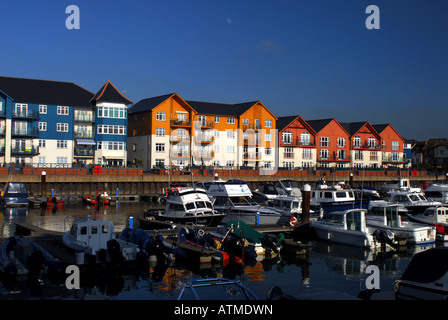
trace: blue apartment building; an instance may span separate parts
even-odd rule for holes
[[[73,83],[66,82],[6,77],[0,77],[0,163],[14,163],[27,164],[35,166],[69,166],[74,163],[110,165],[125,165],[127,160],[126,150],[127,136],[127,105],[133,103],[118,91],[114,85],[109,81],[95,94]]]

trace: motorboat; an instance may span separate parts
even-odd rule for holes
[[[105,207],[110,205],[114,203],[112,199],[104,189],[100,188],[98,190],[97,188],[95,195],[92,195],[88,194],[83,197],[82,200],[83,203],[90,206],[98,206]]]
[[[367,209],[351,209],[349,210],[332,212],[325,215],[321,220],[311,221],[311,226],[314,230],[318,238],[322,240],[354,246],[368,248],[373,248],[380,244],[379,243],[373,234],[374,230],[367,226],[366,217]]]
[[[299,215],[302,211],[302,199],[295,196],[277,196],[271,199],[273,200],[270,203],[271,206],[277,209],[283,210],[287,213],[295,215]]]
[[[396,281],[394,285],[395,299],[400,300],[442,300],[446,301],[448,298],[448,247],[436,247],[415,254],[400,279]]]
[[[145,210],[143,215],[145,219],[153,219],[161,221],[169,221],[173,223],[202,225],[213,226],[217,226],[226,215],[222,212],[215,209],[205,189],[197,187],[180,187],[178,188],[172,188],[167,191],[165,210]]]
[[[389,203],[402,205],[405,208],[412,214],[417,214],[424,211],[427,207],[441,206],[442,204],[441,202],[428,200],[423,193],[424,192],[394,190],[388,192],[389,198]]]
[[[443,207],[430,207],[421,213],[417,214],[407,214],[408,218],[412,221],[425,224],[431,225],[436,227],[436,240],[441,241],[448,241],[448,207],[441,206]]]
[[[383,230],[392,232],[394,236],[394,240],[398,242],[403,241],[406,243],[421,245],[425,244],[434,243],[436,239],[436,232],[435,227],[408,221],[401,218],[406,216],[400,215],[400,205],[385,205],[383,206],[375,206],[370,209],[366,215],[367,226],[373,229],[379,230]]]
[[[289,195],[292,196],[301,197],[302,195],[301,190],[301,186],[300,186],[298,181],[293,180],[289,179],[281,179],[278,181],[278,185]]]
[[[448,204],[448,184],[430,184],[430,185],[426,187],[423,191],[425,195],[428,200],[437,201],[441,202],[443,204]]]
[[[397,190],[402,191],[420,192],[421,188],[416,187],[412,187],[409,179],[407,178],[398,178],[400,179],[395,179],[390,182],[391,183],[383,184],[381,187],[381,191],[383,194],[387,194],[388,192]]]
[[[207,194],[209,195],[216,210],[224,212],[227,216],[221,222],[226,222],[232,220],[240,220],[249,225],[255,225],[278,224],[285,225],[289,223],[291,215],[280,210],[270,207],[260,205],[252,198],[253,194],[246,183],[228,183],[230,182],[222,183],[217,182],[211,185],[208,190]]]
[[[91,219],[90,215],[84,220],[74,221],[71,225],[70,230],[64,233],[62,240],[64,245],[76,252],[76,263],[81,265],[87,262],[93,261],[96,263],[105,262],[128,261],[136,261],[139,250],[138,245],[116,238],[113,222],[104,220]],[[90,257],[94,257],[91,261]]]
[[[29,205],[29,196],[27,188],[25,183],[21,182],[8,182],[5,186],[4,193],[3,191],[0,200],[1,204],[7,207],[21,207]]]
[[[319,211],[321,209],[326,213],[336,211],[342,211],[351,209],[362,208],[367,208],[368,204],[368,199],[360,200],[356,200],[354,192],[352,189],[348,189],[339,184],[332,186],[325,184],[318,184],[315,188],[311,190],[310,201],[310,208],[315,211]]]

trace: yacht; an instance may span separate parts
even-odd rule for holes
[[[396,241],[405,240],[407,243],[420,245],[425,244],[434,243],[436,239],[436,232],[435,227],[418,223],[414,223],[406,220],[402,220],[402,216],[400,213],[401,205],[385,205],[383,206],[373,206],[368,212],[366,216],[367,226],[377,230],[384,230],[392,232]]]
[[[436,227],[436,241],[448,241],[448,207],[430,207],[421,213],[417,214],[409,214],[407,215],[409,219],[416,222],[421,223],[427,224]]]
[[[0,199],[0,203],[6,207],[24,207],[29,205],[29,195],[25,183],[21,182],[8,182],[6,185],[4,190]]]
[[[227,216],[221,221],[225,222],[233,220],[240,220],[249,225],[284,224],[288,224],[291,215],[275,208],[262,206],[257,203],[252,197],[253,195],[247,184],[236,182],[218,182],[211,184],[207,192],[211,199],[215,209],[224,212]]]
[[[422,188],[416,188],[411,186],[410,181],[408,178],[398,178],[400,179],[395,179],[390,182],[392,183],[388,183],[381,186],[381,189],[382,193],[387,194],[388,192],[396,190],[405,191],[420,192]]]
[[[165,210],[145,210],[143,215],[145,219],[153,219],[182,224],[184,225],[188,223],[198,225],[217,226],[225,216],[225,214],[216,210],[215,209],[205,189],[197,187],[177,187],[175,188],[166,188],[166,205]]]
[[[318,238],[322,240],[332,242],[354,246],[368,248],[376,247],[377,242],[373,234],[373,230],[368,227],[366,221],[366,209],[352,209],[350,210],[332,212],[325,215],[321,220],[311,221],[311,226],[315,231]]]
[[[438,201],[444,204],[448,204],[448,185],[446,184],[432,184],[430,185],[424,189],[424,193],[427,199],[430,200],[434,201]]]
[[[422,192],[410,191],[394,190],[388,192],[389,198],[389,203],[398,204],[402,205],[405,208],[412,214],[417,214],[424,211],[427,207],[440,206],[443,204],[441,202],[433,201],[428,200]]]
[[[361,208],[367,208],[368,203],[368,199],[356,200],[353,190],[344,188],[340,185],[329,186],[325,184],[320,184],[311,190],[310,201],[310,206],[312,210],[317,211],[321,209],[326,213],[336,211],[342,211],[350,209]]]

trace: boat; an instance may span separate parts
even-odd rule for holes
[[[380,189],[382,194],[386,194],[391,191],[403,191],[420,192],[421,188],[416,187],[412,187],[410,183],[410,179],[406,178],[400,178],[392,180],[390,183],[384,184],[382,185]]]
[[[367,226],[366,219],[366,209],[351,209],[349,210],[332,212],[325,215],[321,220],[311,221],[311,226],[319,239],[326,241],[367,248],[375,248],[382,241],[376,237],[373,230]],[[393,236],[389,233],[386,235],[391,239]]]
[[[436,239],[436,232],[435,227],[403,220],[402,217],[407,217],[400,215],[400,205],[385,205],[383,206],[375,206],[370,209],[366,215],[367,226],[377,230],[383,230],[392,232],[394,236],[394,239],[397,243],[421,245],[425,244],[434,243]]]
[[[222,300],[241,300],[259,300],[257,296],[239,280],[234,280],[223,278],[206,278],[204,279],[195,279],[186,284],[182,287],[178,296],[178,300],[188,299],[189,300],[210,300],[211,297]],[[221,297],[216,294],[220,292],[226,294]],[[216,290],[217,287],[221,287],[225,290]],[[212,292],[208,291],[211,287]]]
[[[426,209],[422,212],[418,214],[407,214],[407,217],[412,221],[416,222],[430,225],[435,226],[436,230],[436,240],[441,241],[448,241],[448,207],[441,206],[443,207],[430,207]]]
[[[104,189],[100,188],[98,190],[97,188],[95,195],[93,196],[88,194],[83,197],[82,200],[83,203],[90,206],[103,206],[101,207],[109,206],[113,203],[112,199],[107,193]]]
[[[406,209],[407,209],[410,214],[417,214],[423,211],[429,207],[440,206],[443,204],[436,201],[431,201],[426,198],[423,192],[394,190],[388,192],[389,197],[388,202],[394,204],[398,204],[402,205]]]
[[[293,180],[289,179],[280,179],[278,182],[278,184],[282,189],[285,192],[290,196],[302,197],[301,189],[301,186],[300,186],[298,181]]]
[[[8,182],[5,186],[4,193],[3,191],[0,200],[1,205],[8,207],[21,207],[29,205],[29,196],[27,188],[25,183],[21,182]]]
[[[368,208],[369,199],[356,200],[355,195],[353,190],[346,188],[341,184],[330,186],[324,183],[320,184],[317,184],[315,188],[312,188],[310,196],[310,208],[315,211],[319,211],[322,209],[324,213],[327,213],[337,211],[341,211],[358,208]]]
[[[294,180],[284,179],[280,179],[276,184],[272,183],[265,183],[259,184],[257,189],[253,191],[254,200],[255,198],[258,202],[258,199],[264,200],[268,203],[275,198],[281,196],[287,196],[301,198],[302,194],[300,189],[299,182]]]
[[[61,273],[63,270],[61,261],[56,258],[35,242],[27,238],[19,236],[11,236],[4,241],[0,247],[0,266],[3,273],[9,276],[25,275],[32,273],[38,274],[42,271],[50,273]]]
[[[225,216],[225,213],[220,212],[215,209],[205,189],[194,187],[178,187],[167,191],[165,210],[145,210],[143,214],[144,219],[162,221],[169,221],[173,223],[178,223],[183,225],[190,224],[212,226],[217,226]]]
[[[284,225],[289,224],[291,216],[281,210],[278,210],[274,208],[259,205],[252,197],[253,195],[247,184],[243,183],[228,183],[230,182],[221,183],[217,182],[210,185],[207,193],[212,201],[215,209],[225,213],[226,217],[221,221],[224,222],[235,220],[240,220],[249,225],[265,225],[269,224],[273,225],[277,224]]]
[[[394,285],[395,299],[400,300],[448,300],[448,247],[436,247],[415,254],[403,274],[400,279],[396,281]]]
[[[425,195],[425,196],[428,200],[441,202],[443,204],[448,204],[448,184],[430,184],[430,185],[426,187],[423,191]]]
[[[74,221],[71,226],[70,230],[64,233],[62,240],[64,245],[76,252],[76,262],[81,265],[87,262],[101,263],[108,262],[115,263],[125,261],[136,261],[139,250],[138,245],[116,238],[113,222],[111,221],[92,219],[90,215],[84,220]]]

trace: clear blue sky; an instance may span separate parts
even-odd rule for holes
[[[11,1],[1,0],[0,39],[0,75],[75,82],[94,93],[109,79],[135,103],[144,98],[175,92],[185,99],[230,103],[259,100],[278,116],[300,115],[307,120],[333,117],[340,121],[368,121],[373,124],[390,123],[406,138],[425,139],[433,137],[448,137],[447,123],[448,117],[448,0],[280,0],[201,0],[127,1],[79,0]],[[380,8],[380,30],[369,30],[365,27],[366,7],[373,4]],[[73,4],[80,8],[80,30],[67,30],[65,8]]]

